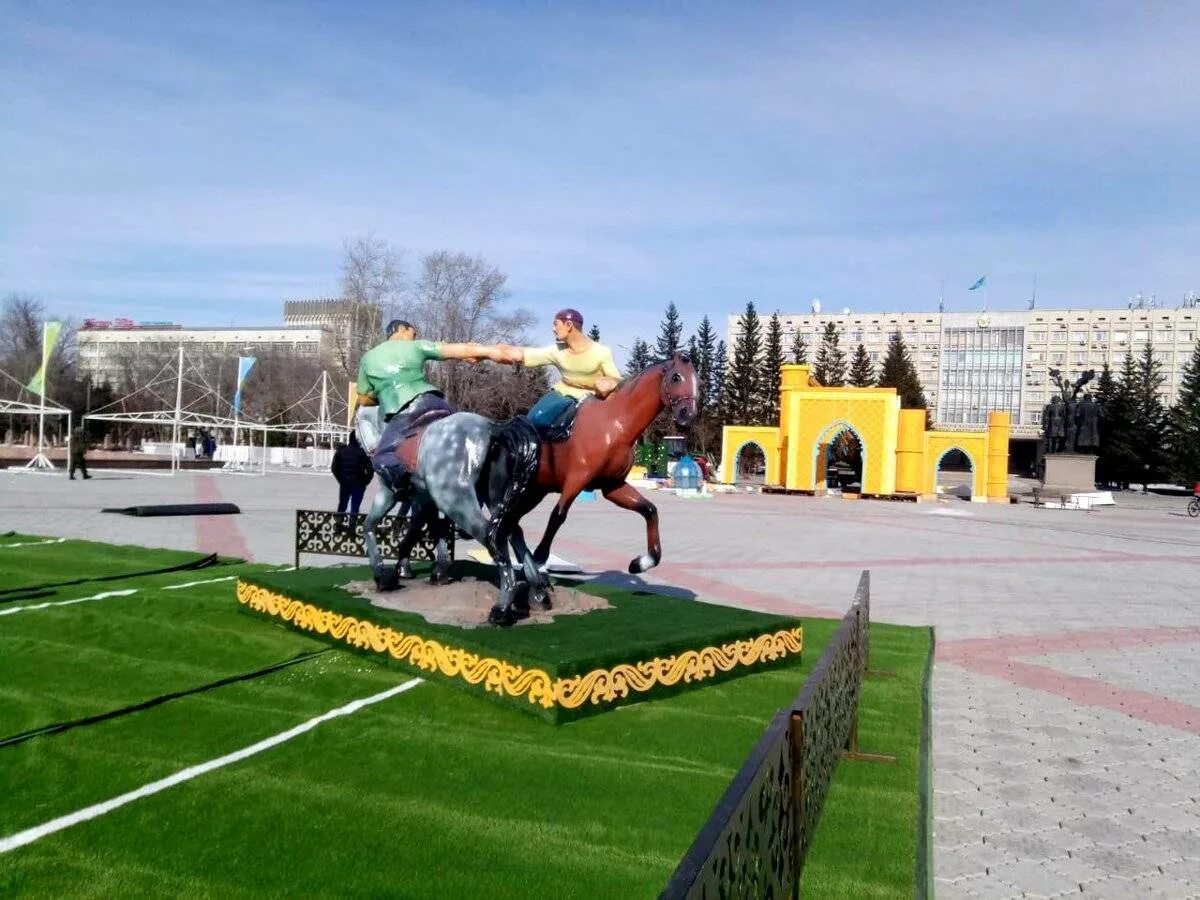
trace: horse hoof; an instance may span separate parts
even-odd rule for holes
[[[659,562],[648,554],[645,554],[632,560],[629,565],[628,570],[630,574],[640,574],[654,568]]]
[[[531,591],[531,605],[535,606],[542,611],[549,611],[553,609],[553,605],[550,592],[543,588]]]
[[[408,561],[403,561],[398,564],[396,572],[398,579],[409,579],[413,578],[413,573],[411,565]]]
[[[395,571],[382,574],[375,574],[374,580],[377,590],[383,592],[388,592],[396,590],[399,586],[399,579]]]
[[[507,627],[513,625],[516,619],[511,607],[505,608],[497,605],[492,607],[489,613],[488,620],[489,624],[502,627]]]

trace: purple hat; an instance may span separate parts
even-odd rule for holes
[[[567,308],[561,310],[555,314],[554,319],[571,322],[576,326],[576,328],[582,330],[584,322],[582,315],[579,311],[571,308]]]

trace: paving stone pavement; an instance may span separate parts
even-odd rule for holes
[[[1186,499],[1124,493],[1115,507],[1090,512],[948,502],[929,505],[740,494],[700,501],[655,494],[662,521],[664,564],[644,578],[658,590],[772,611],[839,616],[849,602],[861,568],[872,571],[872,614],[877,620],[936,626],[937,650],[933,681],[934,865],[938,897],[1200,898],[1200,522],[1184,516]],[[0,472],[0,528],[159,546],[216,550],[275,562],[290,562],[294,508],[329,506],[337,494],[332,478],[322,473],[257,476],[188,473],[173,477],[97,472],[91,481]],[[641,518],[601,501],[577,503],[554,548],[612,582],[640,583],[623,570],[645,543]],[[244,515],[195,519],[131,519],[98,512],[104,506],[201,500],[236,501]],[[527,532],[535,538],[548,512],[548,504],[528,517]]]

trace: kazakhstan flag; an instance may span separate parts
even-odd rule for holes
[[[968,290],[973,291],[980,288],[985,286],[986,280],[986,274],[977,280]]]

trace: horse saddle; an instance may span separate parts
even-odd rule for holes
[[[402,411],[388,421],[372,460],[375,470],[393,481],[401,474],[410,474],[416,471],[419,451],[423,435],[429,425],[452,414],[454,410],[439,396],[427,395],[419,399],[417,407],[406,413]],[[402,467],[403,473],[391,471],[397,466]]]
[[[582,405],[589,402],[592,398],[588,397],[577,403],[571,405],[567,408],[552,422],[539,430],[539,438],[548,443],[556,443],[568,440],[571,436],[578,413]]]

